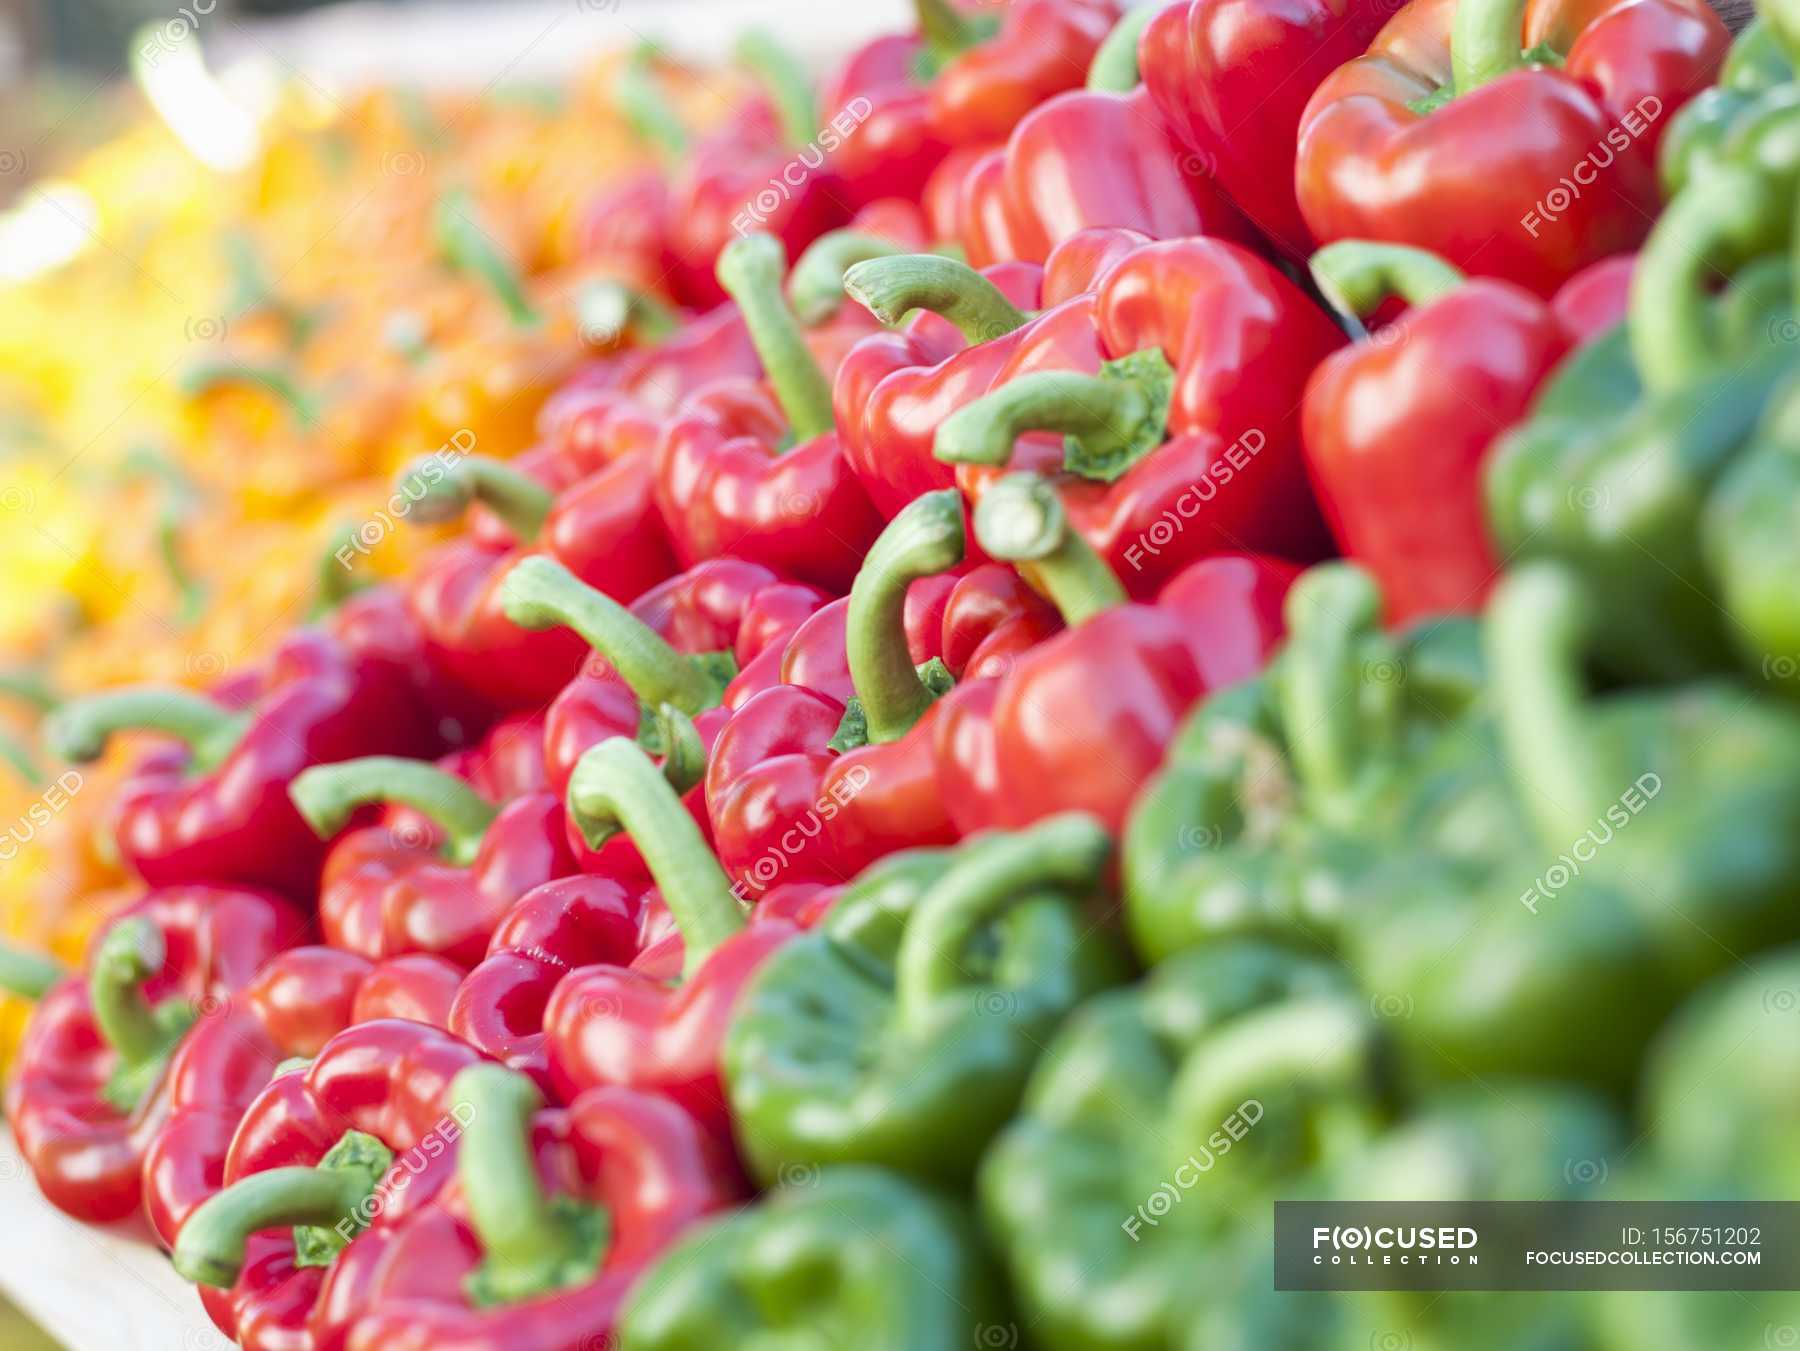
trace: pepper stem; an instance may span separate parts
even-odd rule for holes
[[[25,704],[38,713],[48,713],[58,706],[60,698],[42,673],[30,668],[0,669],[0,696]]]
[[[962,560],[965,550],[962,497],[956,489],[946,489],[922,494],[895,516],[870,548],[852,586],[846,620],[846,652],[850,673],[865,715],[868,743],[883,743],[899,739],[922,717],[937,697],[919,676],[908,650],[904,618],[906,594],[911,581],[942,573]]]
[[[1457,0],[1453,25],[1451,50],[1454,90],[1457,95],[1465,94],[1496,78],[1524,66],[1523,45],[1524,0]]]
[[[295,1227],[299,1265],[329,1265],[327,1250],[339,1250],[368,1223],[367,1203],[392,1163],[392,1152],[376,1138],[351,1130],[316,1167],[283,1167],[248,1175],[207,1199],[183,1224],[170,1258],[176,1271],[190,1282],[229,1289],[241,1273],[250,1236],[269,1229]],[[301,1234],[313,1238],[303,1259],[298,1249]]]
[[[941,64],[992,36],[998,29],[998,21],[990,16],[966,14],[947,0],[913,0],[919,32],[931,54]]]
[[[143,686],[126,688],[69,701],[48,716],[45,723],[46,742],[63,758],[84,764],[100,758],[111,735],[128,730],[148,730],[171,736],[189,745],[194,767],[203,772],[216,767],[231,753],[245,730],[248,718],[199,693],[179,688]]]
[[[334,530],[328,538],[315,566],[315,597],[313,611],[315,616],[331,613],[357,592],[369,584],[357,577],[351,567],[345,564],[341,555],[354,550],[358,527],[352,524],[344,524]]]
[[[1460,270],[1430,251],[1409,246],[1362,240],[1344,240],[1325,246],[1313,254],[1309,266],[1318,288],[1338,311],[1361,319],[1371,315],[1389,296],[1397,296],[1412,306],[1422,305],[1463,284],[1466,278]]]
[[[1574,577],[1554,564],[1529,564],[1508,573],[1492,596],[1483,637],[1496,689],[1502,742],[1514,776],[1526,786],[1520,797],[1544,844],[1560,849],[1590,829],[1598,813],[1622,785],[1612,784],[1592,746],[1582,656],[1594,617]]]
[[[704,663],[676,649],[615,600],[578,579],[566,566],[547,556],[535,555],[520,560],[503,580],[499,597],[508,619],[525,629],[538,630],[559,626],[570,628],[613,667],[646,708],[667,703],[692,716],[717,705],[731,676],[717,664]]]
[[[434,524],[457,519],[477,500],[499,516],[522,544],[534,540],[553,506],[554,496],[542,483],[509,464],[485,455],[467,455],[447,463],[440,453],[416,458],[396,481],[396,491],[413,503],[413,514],[422,522]]]
[[[691,717],[671,704],[664,703],[657,706],[652,715],[656,738],[662,750],[662,774],[665,780],[678,795],[684,795],[703,780],[707,767],[707,751],[703,740]]]
[[[1141,79],[1138,57],[1138,47],[1141,34],[1163,6],[1153,4],[1142,4],[1127,10],[1097,49],[1086,78],[1086,89],[1102,92],[1128,93],[1138,85]]]
[[[968,988],[968,950],[983,928],[1015,904],[1042,898],[1045,892],[1081,891],[1096,885],[1112,851],[1112,842],[1103,824],[1087,813],[1072,812],[1050,817],[1025,830],[982,838],[964,847],[948,871],[925,893],[907,922],[895,963],[895,1005],[903,1023],[926,1020],[937,1000]]]
[[[487,285],[505,309],[512,323],[523,328],[537,323],[540,317],[528,299],[517,271],[482,224],[474,198],[465,190],[447,191],[437,202],[433,224],[435,241],[442,258],[452,269],[472,275]]]
[[[911,309],[926,309],[943,317],[956,326],[970,345],[983,343],[1012,332],[1027,322],[1027,316],[1013,305],[995,284],[961,261],[933,254],[904,254],[858,262],[844,270],[841,289],[887,325],[896,326]]]
[[[300,388],[290,372],[278,365],[239,361],[216,361],[197,364],[186,371],[180,382],[182,392],[190,398],[197,398],[215,390],[235,386],[253,387],[273,396],[285,406],[300,427],[309,428],[316,424],[321,414],[318,404]]]
[[[427,817],[445,833],[444,856],[457,866],[468,866],[477,856],[485,833],[499,810],[463,780],[424,761],[386,756],[372,756],[308,768],[291,781],[288,794],[308,826],[322,839],[329,839],[341,831],[358,808],[375,803],[403,804]]]
[[[1164,441],[1174,377],[1172,368],[1160,349],[1150,348],[1104,363],[1098,375],[1055,371],[1034,372],[1017,377],[947,417],[936,430],[934,456],[949,463],[1007,464],[1017,438],[1030,430],[1065,433],[1065,468],[1088,478],[1111,483]]]
[[[844,297],[846,274],[852,267],[868,261],[903,256],[904,250],[887,239],[867,232],[844,228],[823,234],[806,248],[790,272],[787,284],[788,301],[801,323],[811,326],[824,322],[837,311]]]
[[[598,849],[620,828],[628,832],[643,857],[684,939],[686,955],[684,976],[693,974],[719,945],[741,930],[745,923],[742,909],[699,828],[676,793],[636,741],[616,736],[584,752],[571,777],[568,793],[568,813],[590,848]]]
[[[1651,231],[1633,275],[1628,323],[1632,352],[1645,385],[1654,394],[1685,385],[1719,364],[1721,348],[1711,296],[1714,278],[1732,273],[1747,260],[1784,248],[1791,225],[1789,200],[1772,179],[1739,166],[1722,164],[1706,180],[1675,195]]]
[[[804,333],[783,299],[782,288],[786,260],[782,243],[772,235],[758,232],[732,241],[720,252],[715,272],[722,287],[737,302],[755,349],[797,441],[805,441],[831,430],[833,423],[831,385],[804,341]]]
[[[70,973],[62,964],[47,956],[8,944],[0,943],[0,991],[31,1001],[39,1000],[53,987]]]
[[[119,1060],[102,1093],[121,1112],[131,1112],[160,1075],[177,1042],[197,1017],[197,1010],[185,999],[171,998],[153,1007],[144,995],[142,985],[162,969],[167,953],[162,931],[142,916],[127,918],[112,926],[99,941],[91,961],[89,992],[92,1014],[101,1036]]]
[[[784,138],[790,147],[805,146],[818,132],[818,116],[812,83],[803,64],[766,29],[750,29],[740,36],[734,47],[734,58],[752,73],[770,97],[780,117]]]
[[[589,281],[577,294],[575,306],[578,320],[585,340],[598,343],[616,341],[629,332],[638,342],[648,345],[662,342],[675,334],[681,322],[676,311],[649,293],[613,279]]]
[[[632,54],[617,74],[614,85],[614,98],[617,109],[635,133],[671,162],[678,162],[685,158],[691,144],[690,134],[672,106],[664,89],[651,64],[653,50],[645,44]]]
[[[604,1252],[605,1215],[566,1196],[546,1197],[531,1143],[532,1117],[543,1105],[542,1095],[528,1077],[496,1065],[478,1065],[460,1071],[450,1085],[453,1116],[468,1123],[459,1146],[457,1169],[472,1222],[486,1259],[467,1279],[467,1290],[477,1307],[516,1303],[592,1279]]]
[[[1289,638],[1278,667],[1279,701],[1288,730],[1288,749],[1303,782],[1317,798],[1316,809],[1328,817],[1337,809],[1355,811],[1349,800],[1367,757],[1369,695],[1397,691],[1399,667],[1390,660],[1385,667],[1371,652],[1384,641],[1379,632],[1380,592],[1366,571],[1349,564],[1324,564],[1310,570],[1296,582],[1285,602]]]
[[[1022,575],[1051,600],[1070,627],[1128,599],[1126,590],[1105,562],[1070,524],[1060,498],[1052,484],[1033,472],[1014,473],[989,486],[976,506],[973,519],[976,534],[982,548],[994,558],[1015,563]]]

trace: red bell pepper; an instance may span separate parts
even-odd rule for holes
[[[126,1219],[140,1207],[143,1152],[160,1122],[169,1058],[194,1022],[219,1012],[272,956],[305,935],[307,922],[289,903],[270,893],[187,885],[151,891],[124,911],[96,938],[85,976],[68,978],[46,993],[27,1028],[8,1087],[5,1109],[20,1150],[48,1200],[77,1218],[101,1224]]]
[[[672,989],[669,980],[670,944],[657,944],[643,955],[655,974],[625,966],[593,965],[572,971],[557,984],[544,1016],[552,1082],[565,1102],[586,1089],[607,1085],[662,1093],[675,1101],[716,1139],[729,1140],[729,1114],[719,1076],[719,1048],[736,999],[765,956],[799,930],[789,918],[766,918],[748,924],[728,878],[715,860],[699,828],[637,743],[618,737],[586,752],[571,784],[568,808],[595,849],[619,827],[629,832],[646,861],[682,940],[680,980]]]
[[[842,676],[829,660],[790,663],[788,681],[746,700],[719,735],[707,771],[707,799],[719,859],[742,893],[761,895],[776,881],[846,881],[875,859],[900,847],[952,842],[957,836],[937,786],[929,731],[932,706],[956,674],[942,660],[946,651],[965,664],[978,660],[984,638],[1015,619],[1027,646],[1055,623],[1023,590],[999,582],[992,564],[958,581],[945,575],[964,558],[962,498],[952,489],[919,496],[896,517],[871,550],[847,603],[824,609],[795,635],[799,645],[827,632],[843,634],[827,646],[844,655]],[[931,641],[916,651],[906,618],[907,604],[920,594],[942,598],[929,612],[937,620]]]
[[[987,823],[1019,827],[1060,811],[1090,811],[1117,833],[1138,790],[1159,766],[1180,722],[1198,699],[1259,672],[1282,635],[1281,601],[1300,569],[1276,559],[1224,554],[1194,563],[1165,586],[1155,603],[1129,603],[1118,580],[1070,524],[1055,486],[1034,474],[1018,473],[993,486],[976,511],[975,526],[990,555],[1018,560],[1023,572],[1054,599],[1071,628],[1014,658],[1008,675],[980,685],[992,709],[968,708],[963,724],[943,733],[940,745],[958,753],[945,770],[948,782],[974,794]]]
[[[761,563],[787,576],[840,591],[847,588],[862,554],[880,529],[880,520],[846,461],[833,425],[830,386],[781,296],[784,262],[780,242],[763,234],[736,240],[720,254],[719,275],[741,307],[773,390],[747,383],[720,384],[694,396],[668,426],[656,451],[656,500],[682,559],[689,565],[724,553]],[[778,448],[786,435],[796,443],[791,450]]]
[[[1274,266],[1234,244],[1208,239],[1169,240],[1120,251],[1115,231],[1093,241],[1093,257],[1110,259],[1087,311],[1097,332],[1098,373],[1046,369],[994,382],[991,392],[946,418],[936,432],[936,456],[962,466],[958,480],[976,502],[1010,465],[1052,472],[1072,524],[1138,598],[1149,598],[1193,560],[1213,554],[1257,550],[1299,559],[1318,558],[1325,548],[1325,531],[1308,490],[1298,412],[1307,377],[1321,359],[1344,343],[1340,329]],[[1030,430],[1062,433],[1062,442],[1039,438],[1014,445]]]
[[[146,1213],[160,1241],[171,1247],[190,1213],[222,1187],[229,1145],[247,1108],[288,1059],[314,1057],[340,1030],[379,1018],[400,1018],[445,1027],[463,971],[442,959],[416,954],[379,963],[330,947],[308,946],[289,949],[271,958],[241,992],[207,1015],[185,1036],[169,1062],[165,1090],[165,1117],[144,1150],[143,1177]]]
[[[950,148],[933,124],[930,91],[921,76],[927,48],[917,34],[885,34],[856,49],[827,79],[820,90],[820,107],[829,117],[843,115],[843,131],[829,148],[829,163],[846,199],[859,207],[887,196],[916,200]]]
[[[320,601],[324,610],[322,625],[354,652],[381,659],[401,669],[409,679],[413,705],[420,709],[439,746],[465,747],[475,740],[491,720],[491,711],[438,668],[429,657],[425,635],[408,606],[403,588],[387,583],[351,588],[352,545],[342,544],[321,561]]]
[[[365,757],[310,769],[291,784],[292,799],[320,838],[336,841],[327,860],[320,892],[320,923],[328,943],[374,960],[414,953],[436,954],[466,969],[479,961],[501,916],[520,895],[546,881],[577,872],[579,864],[568,846],[560,796],[546,789],[526,792],[498,806],[461,779],[426,762],[386,757]],[[423,816],[434,829],[376,824],[336,839],[357,809],[376,803],[398,803]]]
[[[1466,273],[1508,280],[1546,297],[1583,266],[1641,244],[1660,210],[1655,154],[1664,126],[1685,101],[1713,83],[1730,40],[1724,24],[1699,0],[1412,0],[1379,32],[1365,55],[1342,66],[1319,85],[1302,117],[1294,171],[1299,205],[1314,238],[1323,243],[1350,237],[1408,244],[1436,253]]]
[[[1316,87],[1339,66],[1361,55],[1396,10],[1394,0],[1180,0],[1161,9],[1146,7],[1150,19],[1137,44],[1136,57],[1147,93],[1169,126],[1262,234],[1290,259],[1304,259],[1312,250],[1311,236],[1297,206],[1293,176],[1283,170],[1294,162],[1301,117]]]
[[[860,211],[848,226],[818,237],[794,263],[785,286],[788,302],[796,318],[804,325],[818,325],[843,311],[843,279],[845,271],[856,263],[874,258],[919,253],[929,248],[933,240],[922,210],[912,202],[898,198],[881,198]],[[829,364],[832,369],[840,368],[841,360]]]
[[[199,882],[273,887],[298,900],[314,895],[324,850],[287,798],[288,783],[307,766],[372,752],[403,754],[429,753],[439,743],[415,701],[412,674],[377,653],[357,650],[317,629],[302,629],[281,644],[249,708],[236,709],[193,691],[169,688],[126,688],[67,703],[50,716],[45,729],[49,743],[68,758],[84,762],[98,758],[112,734],[136,728],[166,733],[184,743],[185,755],[152,755],[119,790],[112,818],[120,857],[152,886]]]
[[[1058,95],[1029,113],[1013,131],[1004,149],[974,162],[962,187],[957,239],[976,268],[1011,259],[1043,262],[1057,244],[1082,229],[1105,226],[1135,229],[1157,240],[1206,234],[1256,247],[1257,233],[1209,176],[1209,164],[1176,140],[1142,86],[1128,93],[1081,90]]]
[[[538,1351],[611,1347],[623,1299],[639,1277],[691,1225],[738,1200],[743,1190],[731,1155],[672,1103],[653,1095],[612,1088],[589,1090],[564,1109],[542,1110],[542,1096],[524,1077],[492,1065],[463,1070],[449,1087],[453,1112],[469,1124],[457,1148],[456,1176],[435,1204],[396,1226],[368,1280],[366,1310],[349,1326],[348,1351],[416,1351],[453,1347]]]
[[[1349,313],[1368,316],[1393,295],[1411,306],[1395,323],[1323,361],[1308,383],[1303,413],[1308,466],[1339,546],[1380,581],[1387,623],[1398,626],[1431,613],[1478,613],[1500,567],[1487,533],[1482,490],[1482,469],[1495,439],[1525,415],[1543,381],[1577,343],[1625,316],[1631,260],[1598,263],[1567,282],[1550,304],[1510,282],[1464,277],[1453,267],[1423,250],[1344,240],[1319,251],[1312,264],[1322,290]]]
[[[468,1123],[467,1113],[453,1113],[447,1090],[458,1072],[482,1061],[478,1053],[447,1033],[423,1024],[385,1018],[352,1026],[331,1039],[306,1068],[276,1075],[249,1106],[231,1144],[224,1171],[225,1186],[186,1216],[171,1255],[177,1272],[203,1286],[202,1301],[219,1328],[248,1351],[321,1351],[342,1346],[350,1322],[366,1309],[366,1288],[383,1241],[404,1218],[429,1206],[451,1177],[455,1144]]]

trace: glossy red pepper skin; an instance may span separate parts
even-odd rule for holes
[[[1219,555],[1194,564],[1167,585],[1156,602],[1115,605],[1018,656],[992,691],[991,756],[979,752],[980,737],[965,729],[965,751],[952,762],[969,781],[992,788],[984,796],[989,811],[1014,828],[1066,809],[1089,811],[1118,832],[1137,793],[1161,763],[1179,722],[1199,699],[1259,672],[1282,636],[1281,601],[1300,569],[1284,562],[1260,557]]]
[[[694,390],[728,378],[757,378],[762,368],[738,307],[726,302],[688,318],[674,334],[662,342],[609,355],[586,366],[545,403],[539,414],[539,430],[546,442],[562,446],[575,455],[591,455],[599,462],[611,461],[632,448],[650,448],[660,430],[660,421]],[[648,435],[641,431],[645,418],[651,420]]]
[[[48,1200],[76,1218],[100,1224],[127,1219],[141,1208],[143,1154],[166,1112],[167,1077],[151,1085],[131,1112],[110,1102],[104,1091],[120,1060],[99,1029],[85,976],[63,981],[41,1001],[25,1033],[7,1088],[6,1113],[22,1154]],[[216,1016],[274,955],[305,936],[308,922],[287,902],[271,893],[186,885],[152,891],[126,909],[112,923],[144,919],[161,935],[164,947],[163,967],[141,987],[152,1008],[167,1000],[189,1003],[201,1022]]]
[[[1295,165],[1299,205],[1315,240],[1358,238],[1410,244],[1432,251],[1470,274],[1511,281],[1545,297],[1585,265],[1641,244],[1661,206],[1654,161],[1662,130],[1680,105],[1713,82],[1730,39],[1723,23],[1699,0],[1532,0],[1526,5],[1521,49],[1550,44],[1565,58],[1561,67],[1536,66],[1500,75],[1422,116],[1406,105],[1435,91],[1449,79],[1454,0],[1413,0],[1382,29],[1364,56],[1343,66],[1319,85],[1303,117]],[[1563,183],[1585,164],[1591,176],[1571,189]],[[1550,193],[1569,199],[1561,211],[1547,205]]]
[[[329,1267],[297,1266],[292,1230],[270,1229],[251,1235],[241,1275],[229,1290],[202,1287],[202,1301],[221,1330],[249,1351],[319,1351],[342,1346],[349,1323],[364,1310],[369,1265],[392,1227],[432,1203],[453,1172],[455,1132],[445,1101],[449,1084],[459,1070],[482,1061],[480,1054],[446,1032],[418,1023],[384,1018],[352,1026],[329,1040],[305,1070],[276,1076],[249,1105],[231,1145],[223,1175],[226,1185],[274,1167],[315,1166],[350,1129],[374,1136],[394,1152],[396,1161],[378,1191],[373,1223]]]
[[[299,900],[313,896],[324,851],[286,797],[287,783],[309,766],[367,753],[420,754],[436,749],[437,739],[413,699],[412,674],[382,656],[357,650],[318,629],[302,629],[287,639],[273,657],[257,697],[245,708],[250,720],[230,752],[215,769],[196,773],[183,753],[152,754],[120,788],[110,814],[120,857],[151,887],[198,883],[271,887]]]
[[[1064,307],[1087,305],[1099,359],[1114,360],[1152,349],[1164,355],[1175,374],[1164,439],[1109,482],[1060,471],[1065,451],[1059,437],[1024,436],[1007,466],[965,464],[957,480],[974,501],[1011,469],[1034,468],[1053,476],[1071,522],[1136,598],[1150,598],[1191,562],[1212,554],[1253,550],[1300,560],[1322,557],[1328,541],[1307,481],[1299,411],[1308,376],[1320,360],[1343,345],[1343,332],[1274,266],[1237,245],[1212,239],[1167,240],[1122,250],[1125,232],[1103,232],[1091,242],[1093,259],[1108,264],[1095,292]],[[1001,389],[1010,372],[991,385]]]
[[[447,1185],[436,1204],[395,1227],[369,1280],[369,1308],[348,1330],[348,1351],[423,1351],[444,1346],[539,1351],[612,1346],[621,1305],[633,1284],[668,1245],[691,1225],[739,1200],[743,1189],[730,1154],[673,1104],[657,1096],[603,1087],[578,1096],[568,1107],[540,1111],[532,1122],[532,1144],[543,1186],[550,1195],[564,1195],[602,1208],[610,1221],[606,1256],[594,1279],[511,1304],[474,1308],[464,1285],[484,1257],[459,1180]]]
[[[1576,275],[1550,303],[1511,283],[1477,277],[1405,313],[1387,328],[1324,360],[1308,382],[1303,415],[1308,464],[1332,533],[1345,554],[1370,570],[1381,584],[1385,622],[1397,626],[1434,613],[1478,613],[1501,568],[1487,533],[1481,475],[1491,446],[1506,429],[1524,417],[1544,380],[1575,345],[1624,318],[1630,264],[1610,260]]]
[[[225,1163],[232,1139],[245,1112],[285,1059],[315,1056],[333,1036],[353,1024],[391,1017],[444,1027],[463,972],[443,959],[415,955],[378,963],[334,948],[306,945],[274,955],[239,993],[222,1001],[190,1031],[171,1059],[165,1087],[167,1115],[145,1149],[143,1171],[146,1214],[160,1242],[171,1247],[186,1217],[224,1185]]]
[[[1145,88],[1165,121],[1261,233],[1287,257],[1303,260],[1312,250],[1312,238],[1300,213],[1291,176],[1274,167],[1293,164],[1302,114],[1315,88],[1337,67],[1362,54],[1395,11],[1393,0],[1183,0],[1159,11],[1139,39],[1139,66]]]
[[[1111,0],[1023,0],[1003,7],[997,32],[946,62],[931,83],[931,109],[934,126],[950,144],[960,146],[1003,139],[1033,110],[1057,94],[1081,88],[1098,49],[1121,15],[1120,7]]]
[[[874,40],[852,53],[820,89],[819,107],[827,119],[848,112],[849,130],[829,152],[829,162],[847,201],[858,207],[888,196],[916,200],[951,147],[933,123],[931,91],[918,78],[925,47],[916,35],[888,34]]]
[[[422,711],[438,747],[466,747],[484,731],[493,716],[486,706],[435,666],[428,655],[425,636],[407,604],[403,588],[386,582],[360,588],[337,604],[323,624],[330,633],[355,652],[381,658],[398,666],[407,674],[414,693],[413,703]]]
[[[1055,246],[1078,231],[1096,226],[1135,229],[1156,240],[1205,235],[1259,247],[1257,233],[1212,179],[1205,158],[1179,144],[1141,86],[1126,95],[1083,90],[1061,94],[1031,111],[1012,132],[997,168],[990,157],[976,162],[965,185],[958,234],[971,264],[978,267],[1010,259],[1043,262]]]

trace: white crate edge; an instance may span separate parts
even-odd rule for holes
[[[70,1351],[229,1351],[231,1344],[213,1327],[192,1287],[176,1275],[145,1229],[121,1226],[104,1229],[83,1225],[51,1206],[41,1195],[8,1129],[0,1127],[0,1287],[9,1299]]]

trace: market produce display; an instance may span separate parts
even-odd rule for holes
[[[811,71],[762,30],[707,68],[632,42],[559,89],[328,97],[265,89],[232,163],[144,117],[48,185],[137,241],[1,276],[0,511],[0,773],[0,1045],[6,1126],[43,1197],[72,1223],[123,1226],[164,1255],[222,1334],[251,1351],[690,1351],[737,1346],[1076,1351],[1450,1351],[1506,1339],[1541,1351],[1750,1351],[1800,1340],[1800,1264],[1782,1289],[1278,1289],[1277,1201],[1800,1200],[1800,707],[1800,14],[1779,0],[1735,34],[1700,0],[917,1],[915,21]]]

